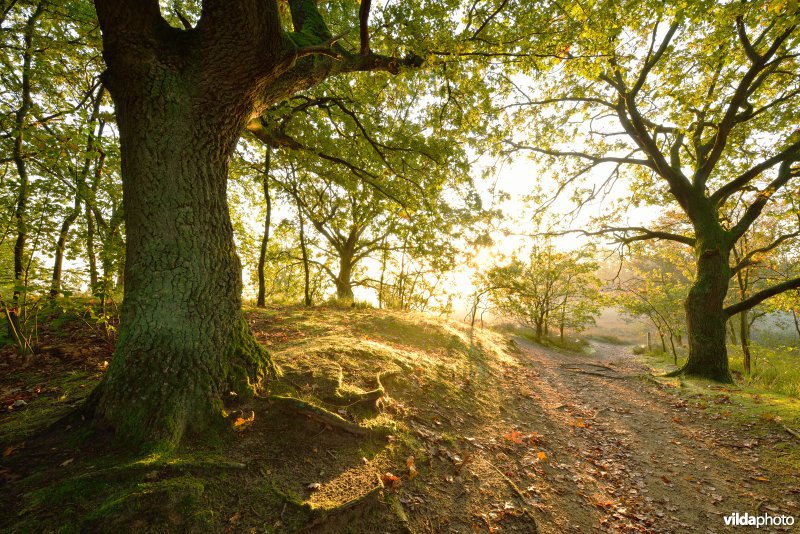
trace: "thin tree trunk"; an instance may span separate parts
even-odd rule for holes
[[[383,309],[384,305],[384,287],[385,275],[387,266],[388,258],[388,250],[386,246],[386,238],[385,236],[382,245],[382,256],[381,271],[379,283],[378,299],[379,301],[379,309]]]
[[[12,155],[18,175],[19,183],[15,205],[15,215],[17,236],[14,247],[14,270],[13,309],[9,314],[10,319],[9,330],[19,331],[20,324],[19,317],[20,297],[23,291],[21,287],[25,285],[24,280],[24,255],[28,232],[27,225],[27,212],[29,196],[29,177],[23,149],[25,141],[26,122],[32,106],[31,87],[31,69],[33,54],[33,38],[37,20],[42,15],[44,3],[39,1],[36,8],[28,18],[24,30],[24,47],[22,52],[21,87],[21,99],[20,106],[15,114],[15,136],[12,151]]]
[[[738,344],[737,336],[736,335],[735,328],[733,324],[733,319],[729,319],[727,322],[729,328],[729,332],[731,343],[736,344]]]
[[[106,235],[102,242],[102,247],[100,253],[100,257],[102,268],[102,280],[99,286],[102,310],[105,314],[107,303],[115,287],[115,276],[119,271],[120,267],[117,263],[124,264],[124,260],[119,258],[121,250],[124,246],[120,234],[120,226],[122,222],[122,215],[119,209],[115,208],[110,217],[108,222]]]
[[[739,317],[740,325],[740,339],[743,355],[743,366],[745,373],[749,375],[751,372],[751,356],[749,344],[749,333],[748,312],[746,310],[741,312]],[[749,274],[739,270],[736,274],[737,281],[739,289],[739,297],[742,302],[747,298],[747,292],[749,284]],[[740,258],[737,252],[736,247],[732,250],[735,255],[735,261],[739,262]],[[746,246],[746,241],[743,241],[743,246]]]
[[[797,332],[798,338],[799,341],[800,339],[800,322],[798,318],[797,312],[793,309],[792,310],[793,321]]]
[[[743,366],[746,374],[751,374],[751,357],[749,333],[749,326],[747,316],[747,311],[740,312],[740,338],[743,355]]]
[[[304,302],[305,306],[311,306],[312,304],[310,289],[310,270],[308,254],[306,242],[302,209],[299,198],[295,190],[295,198],[297,205],[299,225],[299,233],[304,274]]]
[[[88,123],[89,131],[87,135],[84,161],[81,170],[76,179],[73,207],[62,223],[58,236],[54,252],[54,261],[50,294],[50,299],[55,299],[61,291],[63,258],[67,239],[72,225],[81,213],[81,209],[86,190],[86,182],[92,162],[92,153],[95,143],[95,137],[102,137],[102,124],[95,135],[96,125],[104,90],[102,84],[95,95],[91,113]],[[101,165],[99,158],[95,165]]]
[[[86,251],[89,266],[90,284],[90,294],[95,295],[98,289],[98,275],[96,254],[95,247],[95,223],[93,214],[88,199],[85,203],[85,216],[87,228]]]
[[[264,231],[261,242],[260,251],[257,269],[258,281],[257,307],[265,307],[266,285],[264,273],[270,230],[272,205],[269,184],[271,151],[268,146],[265,150],[265,166],[262,181],[263,190],[266,204],[266,212],[264,224]]]
[[[678,360],[677,358],[677,354],[674,342],[674,336],[672,332],[673,331],[670,331],[669,340],[670,338],[670,343],[674,361],[674,365],[678,366],[677,365]]]

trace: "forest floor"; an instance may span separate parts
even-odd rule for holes
[[[218,440],[192,439],[171,454],[138,456],[122,451],[81,421],[53,423],[79,403],[101,377],[114,347],[96,332],[62,326],[44,334],[45,341],[59,348],[20,371],[7,364],[0,368],[0,503],[0,531],[112,531],[116,530],[214,532],[546,532],[728,532],[722,517],[733,512],[792,516],[800,522],[800,438],[800,400],[748,392],[735,387],[654,377],[654,362],[632,355],[628,347],[593,341],[591,354],[561,352],[487,330],[471,332],[464,325],[419,315],[376,310],[275,308],[250,311],[251,327],[285,372],[261,397],[230,407],[235,428]],[[305,404],[286,403],[285,397],[302,400]],[[25,406],[8,408],[23,399]]]

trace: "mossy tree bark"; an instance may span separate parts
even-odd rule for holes
[[[709,209],[705,209],[707,217],[698,217],[695,226],[696,242],[695,246],[696,268],[695,280],[685,301],[685,306],[689,344],[689,357],[681,372],[724,382],[731,382],[728,364],[726,341],[726,324],[728,316],[724,308],[724,301],[728,291],[731,272],[729,264],[730,246],[727,236],[716,220],[716,213]]]
[[[227,165],[239,136],[247,121],[266,107],[335,73],[363,70],[397,71],[400,61],[370,53],[331,59],[331,47],[323,45],[329,34],[312,0],[290,1],[296,34],[304,38],[304,49],[282,29],[276,0],[204,1],[201,19],[195,28],[180,30],[169,26],[161,15],[158,0],[96,0],[107,67],[103,80],[114,101],[120,135],[126,239],[125,292],[119,343],[109,371],[92,397],[97,419],[111,424],[119,437],[135,442],[176,444],[187,429],[204,429],[222,420],[221,395],[229,389],[245,395],[274,369],[267,353],[257,344],[241,312],[241,268],[235,249],[226,196]]]

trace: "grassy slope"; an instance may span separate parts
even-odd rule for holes
[[[106,437],[88,431],[80,421],[61,423],[46,435],[33,435],[74,406],[101,376],[103,354],[78,366],[54,361],[40,362],[35,368],[14,374],[0,383],[5,404],[24,396],[29,404],[25,409],[0,415],[0,439],[6,452],[1,469],[4,508],[0,515],[0,528],[21,531],[56,531],[113,530],[132,525],[139,530],[226,530],[293,531],[303,529],[338,532],[403,531],[408,527],[404,506],[393,491],[378,491],[382,485],[399,486],[410,492],[423,476],[415,480],[408,462],[422,473],[430,468],[430,455],[442,452],[430,447],[431,435],[446,446],[457,438],[447,432],[454,413],[461,423],[470,418],[477,425],[501,411],[491,385],[500,362],[508,361],[503,338],[485,331],[471,337],[463,326],[416,315],[372,310],[282,308],[252,311],[249,318],[259,340],[269,348],[285,373],[281,381],[272,384],[270,394],[288,395],[319,405],[370,431],[366,436],[355,436],[260,398],[232,408],[256,415],[247,427],[213,442],[197,438],[169,456],[137,457],[109,448]],[[360,394],[377,388],[379,379],[389,395],[376,406],[356,404]],[[434,504],[437,497],[430,495],[425,500]]]

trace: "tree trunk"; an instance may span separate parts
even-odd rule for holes
[[[111,423],[118,437],[131,441],[170,446],[177,443],[186,430],[196,431],[222,424],[222,394],[230,390],[245,396],[268,374],[276,372],[268,355],[256,342],[241,311],[242,268],[236,254],[226,195],[227,165],[252,104],[233,97],[211,101],[198,97],[206,80],[189,78],[192,73],[162,65],[145,63],[138,74],[109,66],[107,85],[115,104],[121,145],[126,241],[125,283],[120,338],[109,370],[93,397],[99,421]]]
[[[335,283],[337,291],[337,299],[347,303],[353,303],[354,299],[352,285],[353,251],[346,250],[340,253],[339,269]]]
[[[21,291],[20,287],[25,285],[24,276],[24,255],[28,232],[27,227],[27,215],[29,179],[26,162],[23,152],[28,115],[33,104],[31,94],[31,70],[33,55],[33,37],[37,21],[43,11],[44,2],[39,2],[34,11],[28,18],[24,30],[24,48],[22,52],[21,93],[21,100],[20,105],[15,114],[15,134],[12,152],[12,158],[15,164],[19,182],[14,213],[17,235],[15,242],[13,254],[14,272],[13,307],[9,312],[9,333],[18,333],[20,328],[19,313]]]
[[[747,311],[740,312],[740,338],[743,355],[743,366],[746,374],[751,374],[751,356],[750,347],[749,324],[747,316]]]
[[[384,309],[384,294],[385,276],[387,267],[388,259],[388,248],[386,245],[386,238],[385,235],[381,247],[382,253],[381,268],[381,272],[379,281],[378,298],[379,309]],[[473,319],[473,325],[474,323],[474,317]],[[800,334],[800,329],[798,331]]]
[[[269,146],[265,150],[265,166],[262,181],[263,190],[266,204],[266,212],[264,224],[264,233],[261,241],[259,257],[257,269],[258,285],[257,306],[261,307],[265,307],[265,299],[266,287],[264,271],[270,231],[272,204],[269,187],[269,180],[271,152]]]
[[[672,331],[670,331],[669,340],[670,338],[670,344],[673,356],[674,363],[677,367],[678,358],[677,360],[677,354],[674,341],[674,335]]]
[[[92,111],[88,122],[89,132],[87,136],[84,161],[82,168],[76,179],[74,203],[73,208],[63,220],[56,243],[54,254],[54,261],[50,294],[51,299],[55,299],[61,291],[61,285],[63,258],[67,239],[72,225],[81,213],[82,202],[86,191],[86,182],[92,162],[92,153],[95,143],[95,129],[104,90],[101,84],[93,101]],[[102,125],[96,136],[102,136]],[[100,165],[99,158],[96,164]]]
[[[798,316],[796,311],[792,308],[792,314],[795,327],[797,332],[798,338],[799,341],[800,339],[800,320],[798,320]]]
[[[734,320],[730,319],[726,322],[728,323],[730,339],[732,344],[738,344],[737,338],[734,325],[733,326],[733,321]]]
[[[705,238],[698,230],[696,250],[696,277],[685,302],[689,343],[689,358],[680,372],[686,374],[723,382],[731,382],[726,345],[726,322],[728,318],[723,306],[730,282],[729,249],[725,244],[725,239],[720,234]]]
[[[95,223],[91,208],[87,201],[85,204],[85,216],[87,227],[86,250],[89,268],[90,282],[90,294],[94,295],[98,289],[98,278],[97,261],[95,247]]]
[[[299,224],[299,233],[304,274],[304,303],[307,307],[312,305],[312,301],[310,291],[310,270],[308,254],[305,236],[304,223],[302,208],[297,192],[295,190],[295,197],[297,205]]]
[[[50,298],[55,299],[61,291],[61,285],[63,258],[67,239],[70,228],[79,215],[81,206],[80,197],[76,191],[75,206],[65,218],[61,226],[56,243],[54,253],[54,261],[50,293]]]

